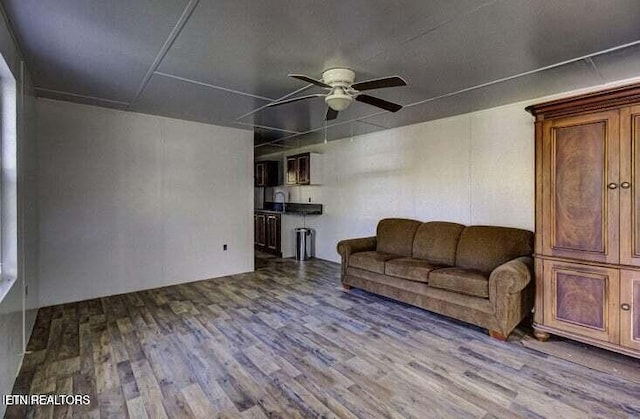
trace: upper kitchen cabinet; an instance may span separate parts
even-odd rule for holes
[[[286,157],[286,176],[285,180],[287,185],[317,185],[322,183],[322,155],[315,153],[304,153]]]
[[[278,161],[262,161],[255,163],[255,168],[254,173],[255,177],[255,181],[254,185],[257,187],[261,187],[278,186]]]

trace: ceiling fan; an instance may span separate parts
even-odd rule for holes
[[[345,109],[355,100],[392,112],[396,112],[402,109],[402,105],[391,102],[372,96],[359,93],[363,91],[384,88],[402,86],[408,85],[400,76],[392,76],[355,83],[355,71],[345,68],[333,68],[324,71],[322,75],[322,80],[317,80],[311,77],[300,74],[289,74],[290,77],[310,83],[330,91],[325,94],[315,94],[288,99],[268,104],[267,107],[271,107],[308,99],[319,97],[323,97],[328,107],[325,120],[333,120],[337,118],[338,112]]]

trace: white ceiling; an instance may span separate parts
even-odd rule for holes
[[[255,130],[257,155],[274,149],[394,127],[640,75],[640,0],[351,0],[304,1],[300,0],[1,0],[27,61],[40,96]],[[290,95],[315,93],[315,88],[287,77],[287,73],[304,73],[320,79],[323,68],[345,66],[356,70],[357,80],[400,74],[410,86],[375,91],[371,94],[406,105],[395,115],[361,103],[355,103],[324,129],[325,103],[320,99],[261,109],[271,101]]]

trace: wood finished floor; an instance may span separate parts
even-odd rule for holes
[[[371,418],[382,417],[478,417],[482,418],[541,417],[560,418],[640,416],[640,385],[525,348],[518,341],[500,342],[490,338],[480,329],[357,290],[345,292],[339,287],[339,268],[337,264],[315,260],[302,263],[271,258],[266,267],[252,273],[40,309],[27,354],[13,394],[90,394],[91,406],[8,407],[6,417],[216,418],[311,417]]]

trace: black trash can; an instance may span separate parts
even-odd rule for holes
[[[313,230],[308,228],[295,228],[296,236],[296,260],[300,260],[302,261],[307,260],[313,257],[312,251],[313,247],[312,245],[313,237]]]

